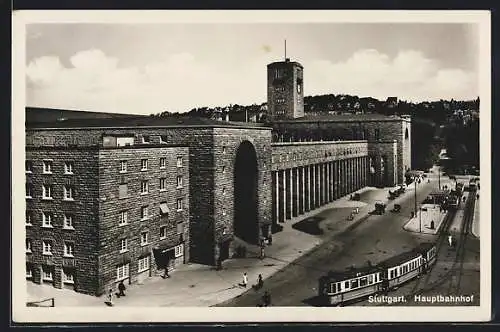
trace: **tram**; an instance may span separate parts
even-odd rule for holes
[[[331,271],[327,274],[319,278],[319,286],[318,291],[320,300],[323,305],[342,305],[346,303],[373,295],[382,293],[385,294],[389,291],[415,278],[420,275],[425,274],[436,261],[437,257],[437,250],[435,244],[431,243],[423,243],[412,250],[398,255],[382,262],[374,266],[370,266],[343,272],[337,272]]]

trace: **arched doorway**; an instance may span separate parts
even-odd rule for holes
[[[234,235],[243,240],[250,243],[257,243],[259,236],[257,207],[258,191],[258,169],[256,152],[254,146],[249,141],[244,141],[237,149],[234,171]]]

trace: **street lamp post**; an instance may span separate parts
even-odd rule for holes
[[[420,213],[421,212],[419,216],[419,231],[421,234],[422,230],[422,217],[421,219],[422,215],[422,209],[420,209]]]
[[[417,209],[417,180],[415,177],[415,186],[414,201],[414,207],[415,215],[416,217]]]
[[[438,190],[441,190],[440,181],[440,166],[438,166]]]

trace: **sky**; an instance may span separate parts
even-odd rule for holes
[[[267,100],[267,63],[284,60],[284,40],[287,39],[287,57],[302,64],[304,68],[304,95],[335,94],[347,94],[384,99],[390,96],[414,102],[444,99],[470,99],[478,97],[479,27],[472,23],[286,23],[273,24],[257,23],[224,24],[208,23],[117,24],[44,23],[26,25],[26,106],[140,114],[151,114],[165,111],[185,112],[195,107],[260,104]]]

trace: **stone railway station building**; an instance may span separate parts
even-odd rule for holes
[[[90,112],[26,108],[26,277],[36,283],[49,283],[59,288],[66,287],[85,293],[99,295],[122,280],[133,283],[189,262],[213,265],[232,257],[235,244],[244,241],[255,244],[278,229],[277,225],[368,186],[392,186],[403,181],[405,171],[410,168],[410,119],[406,117],[389,117],[373,114],[364,115],[308,117],[303,114],[303,66],[287,60],[268,65],[268,123],[240,123],[182,116],[159,117],[133,116],[100,113],[93,117]]]

